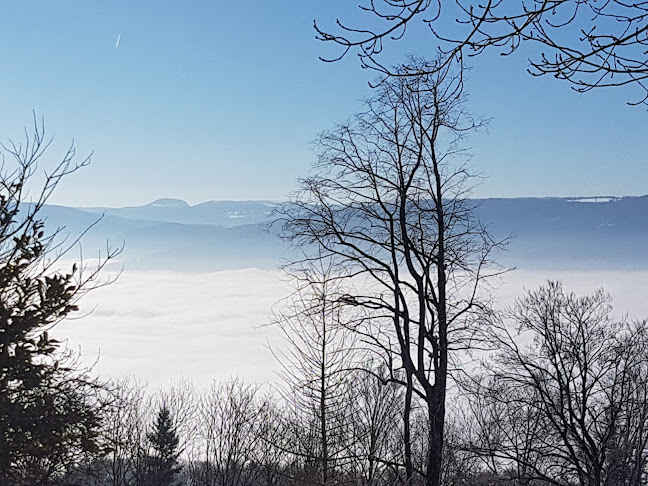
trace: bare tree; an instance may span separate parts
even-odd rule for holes
[[[465,133],[478,127],[479,123],[466,115],[462,103],[460,75],[453,75],[448,69],[427,75],[383,79],[374,98],[367,102],[366,111],[334,130],[323,134],[317,142],[319,158],[314,175],[302,181],[302,189],[283,210],[279,220],[283,236],[305,252],[305,258],[295,262],[293,267],[304,268],[316,261],[326,261],[335,271],[335,278],[346,281],[348,288],[358,287],[339,300],[347,306],[370,311],[371,315],[349,324],[364,345],[377,353],[391,372],[390,380],[405,385],[404,428],[405,467],[408,482],[413,476],[408,428],[413,394],[426,405],[430,425],[427,440],[427,460],[422,473],[428,485],[439,485],[442,457],[446,388],[452,359],[475,336],[474,313],[479,307],[478,290],[485,277],[491,253],[497,245],[474,217],[466,197],[470,189],[470,174],[465,165],[465,152],[459,144]],[[427,63],[417,61],[421,71],[426,71]]]
[[[366,363],[363,370],[357,370],[349,381],[350,385],[346,398],[346,408],[352,418],[349,422],[349,455],[353,461],[349,476],[355,479],[356,484],[371,486],[383,483],[395,465],[400,464],[402,447],[400,445],[402,427],[400,421],[403,411],[403,389],[396,384],[390,382],[389,371],[383,367],[373,367],[371,363]]]
[[[240,380],[232,379],[220,384],[214,383],[209,391],[204,396],[200,406],[201,440],[203,446],[202,461],[194,466],[199,468],[191,473],[197,484],[208,486],[252,486],[258,478],[260,472],[251,467],[255,463],[261,440],[258,429],[263,416],[261,412],[265,405],[259,402],[258,386],[244,385]]]
[[[540,480],[547,484],[592,486],[645,484],[648,451],[648,322],[613,321],[609,296],[602,291],[583,297],[564,292],[560,283],[549,282],[518,301],[508,320],[501,321],[496,339],[501,351],[488,366],[487,376],[475,381],[472,387],[474,417],[479,431],[474,446],[484,454],[494,473],[504,469],[513,470],[516,478],[527,482]]]
[[[281,376],[287,389],[283,393],[306,428],[313,424],[317,430],[317,440],[310,444],[309,450],[293,449],[293,453],[310,456],[303,459],[319,463],[320,484],[328,484],[338,469],[348,462],[346,431],[351,426],[346,400],[349,390],[349,373],[353,366],[354,345],[351,333],[342,321],[344,308],[340,301],[342,294],[329,268],[312,266],[302,274],[292,276],[296,291],[283,303],[281,312],[275,315],[274,322],[281,329],[287,347],[275,353],[283,368]]]
[[[145,454],[144,448],[148,423],[151,418],[148,407],[150,400],[146,393],[147,387],[132,378],[125,378],[113,384],[114,392],[116,399],[105,419],[102,433],[109,445],[110,453],[96,468],[99,472],[99,476],[104,480],[97,483],[113,486],[132,486],[145,475]]]
[[[538,0],[510,2],[490,1],[481,3],[470,0],[447,2],[424,0],[373,0],[357,6],[365,16],[359,25],[338,20],[336,26],[330,30],[315,26],[319,40],[338,44],[343,49],[339,56],[328,60],[332,61],[344,57],[348,52],[357,51],[364,67],[370,67],[392,74],[396,74],[379,62],[379,56],[386,44],[407,36],[407,29],[421,23],[428,28],[432,39],[431,50],[435,45],[446,55],[441,65],[481,53],[491,47],[498,48],[501,54],[509,55],[528,42],[538,44],[541,50],[530,63],[530,73],[536,75],[550,75],[569,82],[579,92],[587,91],[595,87],[634,85],[643,93],[636,104],[648,102],[648,59],[645,54],[648,43],[648,6],[643,2],[630,3],[619,0],[600,2],[593,0]],[[416,75],[420,72],[414,65],[409,74]]]
[[[272,486],[284,483],[287,475],[285,469],[291,458],[289,452],[290,448],[286,440],[287,436],[284,431],[285,421],[284,412],[271,397],[267,396],[263,400],[264,405],[260,411],[259,424],[257,431],[258,439],[254,467],[263,486]]]

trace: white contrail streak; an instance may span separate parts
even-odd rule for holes
[[[117,38],[115,48],[119,48],[121,36],[121,33],[119,33]]]

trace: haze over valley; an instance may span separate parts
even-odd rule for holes
[[[77,234],[102,217],[81,242],[85,259],[105,253],[106,242],[115,247],[125,242],[123,251],[109,269],[112,274],[124,270],[115,283],[86,295],[81,309],[90,313],[84,318],[63,322],[59,327],[72,347],[80,346],[85,360],[92,363],[99,356],[96,368],[104,376],[136,376],[159,386],[185,377],[206,386],[214,377],[223,378],[236,375],[251,381],[276,382],[277,361],[268,347],[283,345],[277,329],[270,326],[273,311],[292,290],[279,266],[295,252],[276,236],[269,224],[279,203],[268,201],[212,201],[192,206],[180,200],[162,199],[143,206],[120,208],[71,208],[48,205],[43,212],[51,229],[66,225],[61,234]],[[497,239],[513,234],[507,249],[496,256],[497,263],[512,270],[493,283],[500,309],[513,303],[523,289],[532,289],[550,279],[558,279],[576,293],[588,293],[601,286],[612,294],[617,315],[629,313],[638,319],[648,314],[648,302],[644,291],[648,285],[648,197],[605,197],[591,198],[520,198],[475,200],[476,212]]]
[[[119,208],[73,208],[47,205],[43,213],[50,229],[64,228],[61,234],[78,235],[92,224],[97,223],[82,239],[86,257],[105,247],[107,242],[113,247],[124,246],[120,259],[128,270],[158,270],[211,271],[242,268],[276,269],[281,259],[290,256],[290,247],[276,236],[278,228],[268,224],[274,219],[273,210],[280,207],[280,203],[267,201],[211,201],[192,206],[180,200],[162,199],[143,206]],[[495,239],[511,238],[505,251],[497,255],[496,260],[505,266],[528,269],[575,270],[615,270],[648,271],[648,256],[644,250],[648,244],[648,197],[604,197],[583,198],[521,198],[472,200],[474,211]]]

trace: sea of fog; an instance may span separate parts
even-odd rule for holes
[[[213,380],[237,376],[246,381],[267,382],[277,381],[276,372],[279,368],[271,349],[282,346],[280,332],[270,325],[273,311],[281,310],[279,302],[290,293],[290,285],[280,271],[249,269],[239,269],[205,273],[185,273],[165,271],[126,271],[112,284],[89,293],[81,300],[81,311],[73,318],[60,323],[53,332],[56,337],[67,340],[67,346],[81,355],[83,363],[94,366],[94,372],[105,378],[134,377],[153,386],[162,386],[181,379],[189,379],[199,386],[207,385]],[[616,316],[627,315],[631,318],[648,317],[648,271],[569,271],[515,270],[506,274],[493,292],[500,306],[510,305],[528,289],[532,289],[549,279],[561,280],[567,290],[585,294],[602,286],[613,296]]]

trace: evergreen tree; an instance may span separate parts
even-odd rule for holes
[[[145,482],[146,486],[176,486],[175,477],[182,469],[179,462],[180,451],[179,448],[179,440],[177,433],[170,411],[167,407],[162,406],[158,412],[154,426],[152,431],[147,435],[147,439],[152,450],[152,454],[148,457],[148,465],[147,478]]]
[[[0,485],[48,485],[66,474],[87,457],[102,452],[99,436],[102,414],[98,393],[103,387],[76,366],[76,362],[70,354],[61,352],[60,343],[49,335],[50,328],[77,309],[76,301],[92,284],[96,272],[85,276],[75,264],[69,273],[55,270],[56,257],[61,255],[59,246],[56,254],[55,234],[47,235],[40,213],[45,203],[61,178],[85,164],[72,164],[74,149],[70,149],[58,166],[46,176],[41,192],[34,194],[35,184],[31,178],[49,143],[43,137],[42,125],[35,124],[34,133],[21,144],[0,144],[3,163],[0,173]],[[32,192],[29,203],[25,202],[29,187]]]

